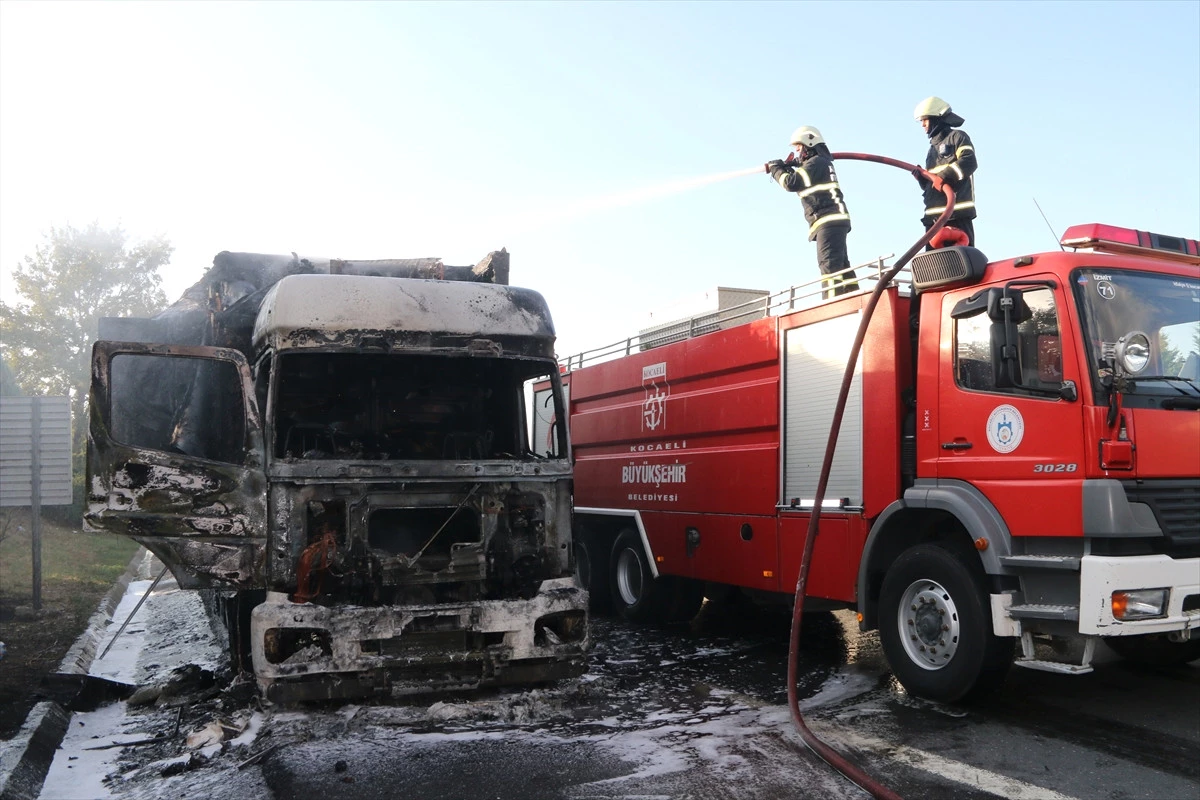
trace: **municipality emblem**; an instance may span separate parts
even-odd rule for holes
[[[996,407],[988,417],[986,430],[988,442],[995,451],[1001,453],[1009,453],[1015,450],[1022,441],[1024,429],[1023,419],[1018,409],[1011,405],[1005,404]]]

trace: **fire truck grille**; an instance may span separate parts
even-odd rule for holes
[[[1200,480],[1161,480],[1157,481],[1128,481],[1122,482],[1129,501],[1147,504],[1152,510],[1165,536],[1169,555],[1177,556],[1200,556]]]

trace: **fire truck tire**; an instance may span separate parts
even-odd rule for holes
[[[671,599],[672,580],[655,579],[639,535],[631,529],[625,529],[617,537],[610,557],[611,599],[614,612],[632,622],[655,623],[664,621]]]
[[[602,547],[597,539],[578,530],[575,541],[576,573],[581,585],[589,591],[589,610],[598,613],[605,613],[611,610],[611,594],[609,568],[609,554],[607,549]]]
[[[1200,659],[1200,639],[1194,634],[1189,640],[1180,642],[1171,641],[1166,634],[1149,634],[1145,635],[1106,638],[1105,641],[1111,649],[1124,659],[1133,663],[1157,667],[1176,666]]]
[[[1013,659],[1013,639],[993,636],[984,573],[973,553],[957,554],[935,543],[914,546],[899,556],[885,575],[881,588],[879,612],[880,642],[897,679],[913,694],[942,702],[955,702],[999,687]]]

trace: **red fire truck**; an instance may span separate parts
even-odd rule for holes
[[[1088,673],[1098,638],[1129,659],[1180,664],[1200,655],[1200,524],[1200,253],[1197,241],[1095,224],[1071,227],[1060,240],[1065,250],[990,262],[975,248],[950,247],[914,257],[909,278],[885,289],[868,329],[852,384],[821,515],[806,596],[857,609],[862,629],[876,629],[895,676],[914,694],[951,702],[999,685],[1011,664],[1066,673]],[[580,578],[600,604],[631,620],[662,621],[689,617],[715,588],[738,587],[750,597],[792,600],[837,394],[868,291],[804,306],[802,286],[728,310],[649,332],[563,361],[575,479],[574,541]],[[536,416],[533,434],[552,445],[555,420]]]

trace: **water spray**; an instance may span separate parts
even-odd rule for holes
[[[573,203],[567,203],[550,210],[524,212],[501,220],[506,226],[507,233],[511,234],[514,229],[520,232],[527,232],[550,225],[574,220],[594,213],[632,206],[747,175],[763,173],[763,166],[758,166],[692,178],[674,179],[659,184],[587,198]]]

